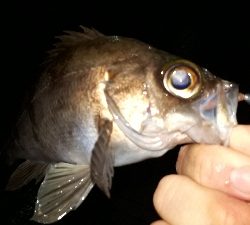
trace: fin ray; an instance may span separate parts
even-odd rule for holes
[[[48,166],[48,164],[40,162],[32,162],[28,160],[26,160],[26,161],[20,164],[11,176],[6,187],[6,190],[11,191],[18,189],[26,185],[34,179],[36,180],[36,183],[40,182],[45,175],[46,170]]]
[[[53,45],[56,47],[48,52],[49,56],[47,62],[50,62],[56,58],[57,56],[62,54],[70,48],[74,48],[76,46],[89,40],[93,40],[100,37],[104,37],[105,35],[101,33],[94,29],[92,29],[82,26],[80,26],[80,29],[83,30],[78,32],[74,31],[66,31],[64,32],[65,34],[55,37],[60,40],[60,41]]]
[[[46,175],[44,180],[41,185],[38,192],[34,215],[31,219],[41,223],[50,223],[58,221],[70,211],[77,208],[82,202],[86,197],[92,188],[93,184],[90,177],[90,170],[89,166],[85,165],[76,165],[65,163],[56,163],[58,164],[51,165]]]
[[[112,179],[114,172],[114,160],[112,152],[108,148],[108,146],[112,130],[112,122],[108,120],[102,120],[100,126],[99,137],[92,152],[91,163],[91,177],[92,179],[103,192],[109,197],[110,197],[110,191],[112,183]]]

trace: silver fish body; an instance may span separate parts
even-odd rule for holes
[[[16,157],[27,159],[24,163],[20,165],[11,177],[7,189],[12,190],[18,188],[35,178],[40,178],[45,176],[38,192],[36,207],[33,219],[38,222],[45,223],[51,223],[60,219],[70,211],[78,207],[88,194],[95,183],[109,196],[114,166],[122,166],[149,158],[161,156],[176,145],[191,142],[215,144],[227,144],[229,134],[232,127],[237,124],[236,115],[238,92],[238,85],[217,78],[207,70],[191,62],[152,47],[147,44],[133,39],[115,36],[111,37],[105,36],[96,31],[85,28],[83,33],[71,32],[67,35],[62,36],[62,40],[50,54],[45,71],[42,75],[28,109],[22,115],[17,125],[17,134],[14,146],[10,154]],[[23,180],[18,179],[24,173]]]

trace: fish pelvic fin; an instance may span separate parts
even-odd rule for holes
[[[99,137],[95,144],[95,146],[92,152],[91,161],[91,177],[94,183],[105,193],[107,197],[110,197],[110,191],[112,183],[112,178],[114,174],[114,158],[111,149],[109,148],[108,147],[112,131],[113,125],[112,121],[110,121],[106,119],[101,119],[99,122]]]
[[[35,179],[37,184],[38,183],[44,178],[46,171],[48,167],[48,164],[40,162],[32,162],[28,160],[26,160],[26,161],[20,164],[11,176],[7,184],[6,189],[8,191],[13,191],[18,189],[26,185],[30,182]]]
[[[58,163],[50,166],[44,179],[39,188],[36,202],[34,215],[31,219],[37,222],[47,224],[55,222],[59,220],[63,217],[70,211],[75,209],[79,206],[89,193],[93,186],[90,175],[90,169],[88,165],[76,165],[65,163]]]

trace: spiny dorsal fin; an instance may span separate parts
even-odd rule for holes
[[[67,30],[63,32],[66,34],[62,35],[56,37],[62,41],[58,43],[57,42],[56,46],[59,47],[76,45],[77,43],[86,41],[87,40],[93,40],[97,38],[105,36],[103,34],[92,28],[92,29],[82,26],[79,27],[83,30],[83,32],[71,31]]]
[[[48,51],[49,57],[49,59],[57,57],[59,55],[68,49],[76,46],[89,40],[93,40],[100,37],[104,37],[105,35],[92,28],[91,29],[83,26],[81,26],[79,27],[83,30],[82,32],[72,31],[64,31],[65,34],[55,37],[60,40],[60,41],[55,44],[54,45],[54,49]]]

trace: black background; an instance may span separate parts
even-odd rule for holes
[[[6,142],[21,110],[23,100],[27,92],[37,79],[39,75],[39,66],[46,57],[46,51],[52,48],[56,36],[60,35],[65,30],[79,30],[79,25],[95,28],[104,34],[126,36],[139,39],[161,49],[186,58],[208,69],[216,75],[239,84],[241,92],[249,92],[250,60],[250,16],[247,11],[247,7],[238,1],[221,5],[203,2],[192,4],[188,3],[164,1],[164,3],[154,2],[130,2],[117,1],[113,3],[92,1],[90,3],[82,0],[81,4],[73,1],[35,1],[29,2],[23,1],[10,2],[2,8],[5,12],[2,29],[2,69],[0,81],[1,87],[1,119],[0,123],[1,141],[1,147]],[[152,195],[161,177],[175,172],[175,162],[178,149],[169,152],[160,158],[147,160],[137,164],[116,168],[110,200],[95,187],[86,200],[79,208],[62,219],[58,224],[80,224],[84,225],[91,224],[148,224],[158,218],[152,206]],[[0,210],[2,221],[6,220],[5,224],[37,224],[28,220],[31,215],[35,192],[37,187],[30,185],[17,192],[11,193],[1,192],[0,198]],[[240,103],[237,117],[239,123],[250,124],[250,107],[245,103]],[[10,171],[6,169],[2,160],[1,165],[1,186],[2,188]]]

